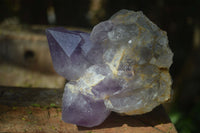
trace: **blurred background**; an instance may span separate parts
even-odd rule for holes
[[[200,35],[200,0],[118,0],[1,0],[0,3],[0,86],[28,87],[51,88],[64,88],[65,79],[56,74],[53,69],[46,38],[45,35],[45,29],[48,27],[61,26],[71,29],[90,31],[92,27],[101,21],[108,19],[113,14],[121,9],[127,9],[137,11],[141,11],[152,21],[162,29],[167,31],[170,46],[174,54],[174,60],[170,70],[172,76],[173,82],[174,97],[172,102],[165,105],[166,110],[177,129],[181,133],[186,133],[199,132],[200,118]]]

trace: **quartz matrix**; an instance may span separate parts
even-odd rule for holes
[[[141,12],[137,12],[126,10],[121,10],[112,16],[109,20],[101,22],[95,26],[90,34],[79,31],[69,31],[63,28],[50,28],[46,30],[47,37],[54,67],[57,73],[65,77],[69,81],[65,86],[63,97],[62,110],[62,120],[68,123],[76,124],[80,126],[91,127],[96,126],[102,123],[112,111],[128,115],[141,114],[148,112],[160,104],[170,99],[171,91],[171,78],[169,74],[169,68],[172,63],[173,54],[168,45],[168,41],[166,33],[153,23]]]

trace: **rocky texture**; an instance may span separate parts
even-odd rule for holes
[[[103,122],[108,115],[112,111],[129,115],[142,114],[150,111],[155,107],[164,102],[170,99],[171,91],[171,78],[168,71],[172,63],[173,54],[169,48],[168,41],[166,33],[160,29],[147,18],[143,14],[142,12],[137,12],[125,10],[121,10],[114,15],[108,20],[100,23],[93,28],[91,34],[77,31],[69,31],[62,28],[49,28],[46,32],[49,45],[55,70],[61,75],[71,81],[66,84],[63,96],[63,102],[62,119],[66,122],[73,123],[82,126],[90,127],[98,125]]]
[[[75,124],[65,123],[60,120],[61,114],[61,108],[45,108],[41,107],[23,106],[13,106],[2,105],[0,99],[0,109],[1,107],[0,113],[1,117],[0,118],[0,133],[21,133],[25,132],[36,133],[74,133],[134,133],[173,133],[177,133],[177,132],[173,124],[171,123],[162,106],[156,107],[153,111],[146,114],[134,116],[121,116],[115,113],[111,113],[111,115],[99,126],[91,128],[86,128],[74,125]],[[24,96],[28,97],[27,95]]]

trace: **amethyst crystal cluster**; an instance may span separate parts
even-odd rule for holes
[[[154,24],[141,12],[137,12],[125,10],[121,10],[112,16],[109,20],[102,22],[95,26],[90,34],[79,31],[69,31],[63,28],[50,28],[46,30],[47,37],[53,62],[54,67],[58,74],[63,76],[70,81],[66,84],[63,96],[62,113],[62,118],[65,122],[72,123],[82,126],[91,127],[101,124],[112,111],[128,115],[141,114],[151,111],[155,107],[169,99],[171,94],[171,78],[168,71],[172,63],[173,54],[168,45],[167,34]]]

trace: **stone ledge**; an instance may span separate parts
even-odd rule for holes
[[[46,132],[50,133],[51,132],[67,132],[71,133],[75,132],[88,133],[177,133],[177,132],[174,126],[171,122],[162,105],[159,106],[152,111],[148,113],[142,115],[128,116],[122,116],[118,114],[113,113],[100,125],[96,127],[92,128],[77,127],[76,125],[65,123],[61,120],[61,109],[60,107],[63,90],[54,89],[34,88],[28,88],[6,87],[0,87],[0,122],[0,132]],[[41,107],[34,107],[36,103]],[[53,108],[51,105],[52,103],[56,105]]]

